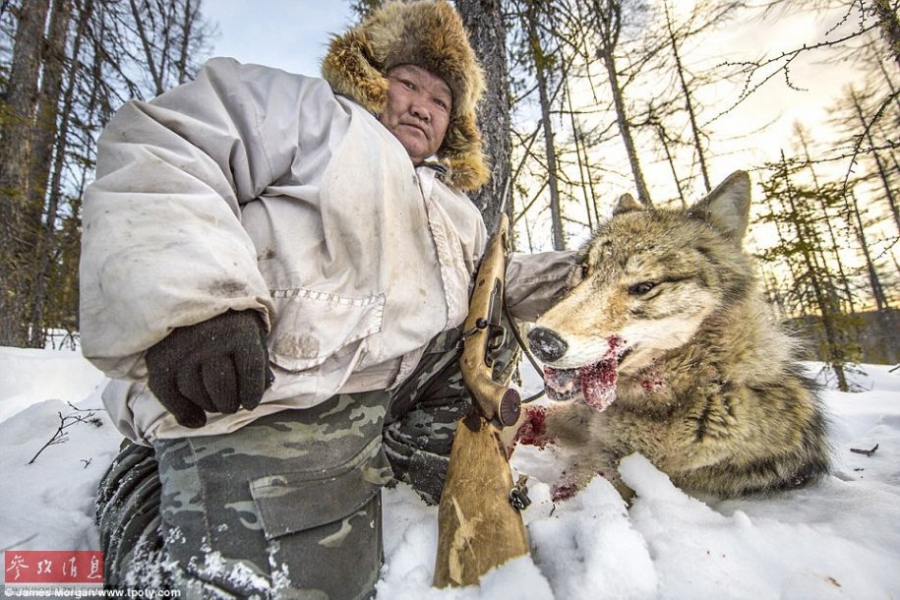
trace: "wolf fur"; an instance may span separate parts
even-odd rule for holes
[[[558,389],[548,389],[551,398],[574,394],[572,399],[527,411],[525,427],[519,431],[520,442],[526,430],[532,444],[554,442],[569,449],[574,458],[559,490],[580,487],[598,472],[604,474],[627,496],[629,492],[614,472],[620,458],[638,451],[669,475],[674,484],[691,493],[727,497],[792,488],[811,481],[826,473],[829,467],[826,420],[812,384],[797,361],[798,343],[774,319],[758,289],[751,260],[740,248],[748,222],[751,183],[747,173],[736,172],[689,210],[643,209],[629,197],[621,200],[613,215],[581,250],[583,280],[537,321],[529,336],[531,349],[556,377]],[[567,390],[562,374],[577,374],[611,352],[618,367],[614,401],[603,411],[587,404],[580,389]]]

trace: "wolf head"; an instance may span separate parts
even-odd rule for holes
[[[745,297],[755,285],[752,263],[740,248],[748,224],[751,186],[748,174],[736,171],[708,195],[687,210],[644,209],[628,196],[620,200],[610,220],[601,225],[581,251],[582,281],[537,321],[528,338],[533,352],[549,369],[547,385],[552,397],[570,397],[594,383],[598,389],[615,385],[616,374],[635,374],[665,354],[691,341],[706,321],[730,303]],[[597,397],[593,403],[603,409],[608,400]]]

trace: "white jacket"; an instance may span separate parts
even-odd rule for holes
[[[127,437],[145,443],[161,438],[224,433],[271,412],[313,406],[338,393],[388,388],[399,384],[415,367],[427,342],[440,332],[459,325],[466,316],[470,278],[487,239],[481,215],[468,198],[444,185],[430,166],[415,168],[401,144],[370,114],[350,100],[333,94],[326,81],[216,58],[203,68],[195,80],[148,102],[130,102],[117,113],[99,140],[97,180],[85,191],[81,277],[81,335],[84,355],[113,379],[103,396],[112,419]],[[276,378],[257,409],[230,415],[209,415],[208,425],[197,430],[180,427],[147,388],[144,352],[175,328],[201,322],[230,309],[259,311],[269,327],[269,358]],[[540,257],[535,277],[521,277],[525,297],[550,278],[555,293],[563,284],[570,262],[567,254]]]

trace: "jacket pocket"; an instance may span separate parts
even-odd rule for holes
[[[331,356],[338,354],[343,348],[368,336],[380,332],[382,328],[385,298],[382,294],[359,297],[353,297],[301,288],[285,290],[273,290],[272,295],[277,317],[270,336],[270,361],[287,371],[301,371],[318,366]]]

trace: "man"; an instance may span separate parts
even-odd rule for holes
[[[476,189],[488,178],[475,119],[484,79],[458,15],[446,1],[389,2],[359,26],[334,39],[323,62],[324,81],[224,59],[211,60],[194,80],[148,103],[132,102],[121,109],[101,137],[96,181],[85,194],[81,305],[83,353],[114,379],[103,395],[111,418],[130,441],[102,483],[97,512],[110,587],[144,587],[161,577],[188,597],[268,597],[365,598],[373,592],[381,561],[380,487],[395,477],[411,483],[430,502],[439,499],[454,426],[468,402],[456,368],[459,328],[466,315],[470,280],[486,241],[480,213],[461,192]],[[520,315],[533,318],[565,284],[572,267],[569,254],[525,257],[510,266],[512,303]]]

